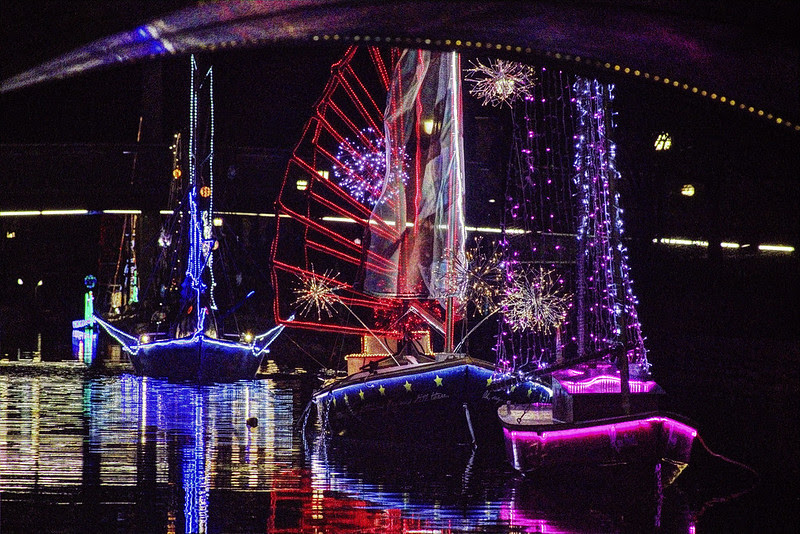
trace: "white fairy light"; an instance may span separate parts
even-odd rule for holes
[[[475,313],[487,315],[497,310],[499,298],[502,294],[503,279],[505,274],[502,266],[504,258],[500,249],[494,243],[489,250],[481,246],[480,240],[476,239],[475,245],[465,250],[464,261],[458,261],[453,264],[460,287],[459,293],[463,296],[463,304],[472,303],[475,308]]]
[[[503,299],[501,303],[505,320],[514,331],[532,330],[538,332],[547,332],[561,326],[565,319],[568,311],[572,304],[572,295],[564,292],[558,280],[553,280],[553,272],[541,269],[528,273],[515,273]]]
[[[382,135],[371,128],[362,129],[359,137],[354,140],[348,138],[340,144],[336,157],[338,162],[334,167],[333,171],[338,184],[347,191],[355,199],[371,207],[380,202],[390,201],[398,195],[401,185],[393,180],[398,180],[404,185],[408,183],[409,178],[405,167],[410,164],[410,158],[404,153],[390,159],[401,168],[391,169],[391,178],[387,185],[386,179],[387,171],[386,164],[385,141]]]
[[[336,280],[338,273],[333,274],[330,269],[320,276],[315,273],[312,266],[311,270],[298,276],[301,286],[293,290],[296,296],[294,304],[300,315],[304,316],[315,311],[318,320],[322,319],[323,313],[332,318],[337,313],[333,305],[340,301],[335,292],[345,285]]]
[[[531,95],[535,75],[532,67],[516,62],[499,59],[490,60],[486,66],[478,60],[470,63],[474,66],[468,69],[465,81],[473,83],[469,93],[482,101],[483,106],[490,104],[494,107],[506,104],[510,107],[517,100]]]

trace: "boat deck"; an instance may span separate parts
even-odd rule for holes
[[[508,424],[521,425],[549,425],[561,422],[553,419],[552,404],[541,404],[511,405],[501,406],[498,410],[498,415],[502,421]]]
[[[355,384],[361,384],[378,380],[396,377],[407,376],[410,371],[419,373],[435,371],[466,364],[494,371],[493,364],[461,354],[455,355],[438,356],[435,361],[417,362],[406,362],[399,365],[387,365],[378,367],[372,371],[366,370],[357,372],[346,377],[331,379],[325,382],[319,392],[325,392],[336,389],[340,389]]]

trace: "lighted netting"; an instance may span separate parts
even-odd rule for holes
[[[511,109],[514,137],[507,189],[506,233],[503,245],[507,261],[497,343],[498,367],[503,370],[535,370],[560,362],[611,354],[612,349],[625,346],[630,362],[648,366],[622,239],[622,220],[617,189],[620,176],[615,166],[615,147],[609,135],[612,125],[612,86],[540,67],[527,75],[530,82],[521,98]]]

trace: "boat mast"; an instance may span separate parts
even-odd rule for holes
[[[193,308],[196,319],[195,333],[204,330],[205,315],[204,296],[208,296],[210,309],[216,309],[213,289],[215,285],[213,275],[213,249],[214,239],[212,233],[214,128],[213,81],[213,68],[209,68],[206,74],[199,80],[196,60],[192,55],[191,60],[190,95],[189,168],[189,191],[188,196],[189,218],[189,237],[190,247],[186,273],[194,298]],[[199,153],[200,145],[198,137],[200,109],[199,102],[200,89],[204,81],[208,82],[209,99],[208,118],[209,137],[208,154]],[[207,185],[200,186],[203,176],[203,169],[208,164],[208,176]],[[203,281],[202,276],[207,267],[210,275],[210,287]]]
[[[456,184],[462,184],[464,179],[463,158],[462,101],[460,55],[453,50],[450,73],[450,90],[452,91],[451,100],[453,106],[451,131],[453,138],[453,179],[449,180],[449,203],[447,249],[450,253],[447,264],[448,278],[454,268],[454,263],[457,257],[457,247],[464,246],[459,237],[459,233],[456,227],[456,223],[461,224],[459,219],[463,214],[460,208],[461,203],[460,196],[461,191],[456,191]],[[449,353],[454,350],[455,298],[451,291],[447,293],[445,311],[445,329],[444,352]]]
[[[610,239],[612,245],[609,249],[612,256],[613,272],[613,284],[615,288],[615,297],[619,310],[619,320],[621,351],[617,356],[616,364],[620,372],[620,381],[623,410],[625,414],[630,414],[630,395],[628,346],[629,340],[627,299],[622,262],[621,237],[619,221],[621,220],[621,212],[619,204],[619,195],[616,189],[616,180],[619,176],[609,167],[608,186],[610,207]],[[600,98],[603,92],[602,87],[598,92],[598,111],[603,119],[598,125],[598,130],[601,134],[607,153],[613,154],[613,145],[608,136],[612,124],[609,110],[612,86],[606,86],[608,93],[607,98]]]
[[[600,268],[606,271],[604,276],[608,319],[611,331],[601,350],[610,350],[619,369],[623,409],[625,413],[630,413],[630,396],[628,346],[628,313],[627,288],[623,264],[621,236],[621,213],[616,185],[618,174],[613,164],[615,147],[608,134],[611,127],[610,103],[613,86],[579,77],[574,85],[579,114],[578,131],[578,155],[576,162],[579,204],[577,280],[578,331],[579,357],[587,353],[583,340],[586,336],[585,326],[587,279],[586,263],[590,248],[601,254]],[[590,234],[594,234],[593,241],[589,242]]]

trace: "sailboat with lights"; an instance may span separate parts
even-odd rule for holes
[[[345,356],[346,376],[329,376],[312,397],[321,425],[333,436],[434,444],[474,443],[502,438],[495,411],[499,404],[513,400],[548,400],[548,390],[535,381],[523,384],[512,392],[488,389],[495,376],[494,358],[477,358],[464,353],[464,337],[457,341],[454,324],[463,317],[468,288],[483,280],[474,260],[488,256],[465,248],[464,168],[460,56],[454,52],[350,47],[331,69],[331,77],[291,158],[276,205],[277,232],[272,249],[273,285],[276,289],[275,317],[291,327],[343,334],[360,339],[360,348]]]
[[[93,318],[127,353],[137,374],[180,381],[207,382],[226,382],[254,378],[270,345],[285,328],[279,324],[259,336],[240,330],[234,314],[254,292],[232,301],[225,308],[218,296],[218,280],[215,271],[224,232],[222,219],[214,212],[214,127],[213,68],[203,74],[192,55],[191,62],[189,133],[185,143],[180,134],[176,135],[173,147],[173,178],[170,191],[171,215],[161,230],[159,238],[160,253],[155,270],[155,311],[148,309],[149,319],[142,324],[143,331],[132,334],[122,329],[114,314],[105,318],[95,314]]]
[[[552,400],[546,403],[509,403],[498,408],[509,463],[527,475],[557,472],[606,475],[643,469],[670,484],[688,464],[696,430],[684,417],[658,410],[664,391],[652,378],[622,237],[623,229],[619,190],[621,183],[615,164],[615,144],[611,141],[613,85],[543,69],[532,73],[529,92],[517,114],[514,150],[517,164],[512,170],[505,195],[509,202],[506,226],[523,230],[507,237],[506,287],[497,344],[498,366],[505,374],[493,387],[509,389],[519,382],[541,379],[550,380]]]

